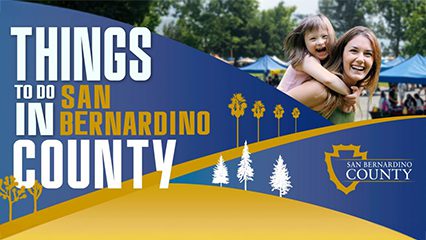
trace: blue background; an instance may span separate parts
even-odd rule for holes
[[[91,184],[86,190],[71,190],[67,184],[67,144],[66,139],[123,139],[123,181],[132,178],[132,151],[125,146],[125,139],[177,139],[174,164],[180,163],[196,158],[235,147],[235,118],[231,116],[228,105],[234,93],[242,93],[248,105],[244,116],[240,118],[240,146],[244,141],[253,142],[257,140],[257,119],[253,117],[251,109],[255,100],[262,100],[266,108],[265,116],[261,120],[261,140],[275,137],[277,133],[277,121],[274,117],[273,110],[276,104],[281,104],[285,111],[281,124],[281,135],[294,132],[294,120],[291,115],[292,109],[297,106],[302,112],[297,124],[299,131],[330,125],[330,122],[266,84],[253,77],[206,54],[179,43],[155,34],[152,35],[152,49],[143,50],[152,58],[152,76],[147,82],[136,82],[128,78],[120,82],[110,82],[103,79],[99,82],[45,82],[41,84],[52,84],[56,86],[55,113],[55,136],[32,136],[16,137],[15,132],[15,103],[22,100],[16,100],[14,85],[18,84],[16,73],[16,37],[10,35],[10,27],[15,26],[38,27],[82,27],[101,27],[102,31],[109,27],[123,27],[128,34],[131,26],[109,19],[75,11],[22,2],[8,1],[1,3],[0,20],[0,51],[2,55],[0,67],[1,74],[0,85],[1,111],[3,115],[0,120],[1,136],[0,145],[1,161],[0,178],[13,174],[12,157],[13,143],[20,139],[29,139],[36,143],[36,159],[25,163],[24,168],[36,169],[36,178],[40,179],[39,173],[40,165],[40,143],[47,139],[59,139],[64,144],[64,184],[61,188],[53,190],[44,189],[38,204],[39,210],[93,191],[93,148],[90,153],[91,163]],[[209,136],[168,136],[154,137],[150,136],[132,137],[79,137],[75,136],[65,137],[59,136],[59,117],[61,96],[60,89],[62,84],[72,84],[76,87],[80,84],[111,84],[111,108],[107,111],[177,111],[181,110],[196,111],[210,111],[211,129]],[[36,85],[35,76],[35,29],[33,29],[33,35],[27,38],[27,84]],[[13,218],[32,213],[32,196],[14,204]],[[152,146],[144,151],[144,174],[155,170]],[[0,222],[7,222],[8,201],[0,201]],[[131,53],[126,52],[128,59],[136,59]],[[24,102],[47,102],[43,100],[21,101]],[[58,64],[60,67],[60,54],[58,54]],[[71,80],[73,71],[71,58]],[[58,77],[62,73],[58,68]]]
[[[251,154],[252,164],[254,171],[254,182],[248,181],[248,190],[277,195],[278,191],[272,192],[269,181],[273,171],[273,165],[281,154],[291,177],[291,183],[293,187],[285,197],[310,203],[350,214],[388,227],[418,239],[424,238],[426,209],[425,205],[426,199],[425,187],[426,183],[425,171],[426,167],[424,148],[426,142],[423,136],[419,134],[426,131],[426,119],[416,119],[376,124],[354,128],[294,142]],[[334,183],[330,179],[325,161],[325,152],[333,153],[332,145],[361,145],[361,152],[368,152],[367,157],[378,159],[410,159],[413,164],[410,183],[359,183],[355,190],[346,195],[337,189]],[[180,183],[190,183],[212,185],[212,175],[214,166],[176,179],[171,182]],[[226,187],[244,189],[243,183],[239,183],[236,175],[240,158],[226,162],[229,174],[230,182]],[[339,170],[334,168],[338,175]],[[347,187],[347,183],[342,183]]]

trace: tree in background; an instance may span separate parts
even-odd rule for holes
[[[251,27],[250,20],[256,17],[258,5],[257,0],[245,0],[241,1],[225,0],[209,0],[208,7],[206,14],[206,26],[209,31],[207,42],[208,44],[208,52],[218,53],[223,56],[227,55],[236,59],[245,53],[245,46],[253,45],[254,43],[250,37],[250,29]]]
[[[174,2],[173,7],[176,10],[174,16],[177,20],[168,24],[163,30],[165,35],[179,41],[205,52],[218,54],[222,56],[228,56],[235,57],[240,56],[246,46],[255,44],[250,37],[249,32],[251,25],[249,21],[255,18],[257,12],[258,4],[256,0],[231,1],[232,0],[179,0]]]
[[[42,192],[43,187],[42,186],[38,181],[39,180],[35,180],[35,182],[32,188],[27,189],[29,193],[29,194],[33,196],[33,211],[35,214],[38,210],[37,206],[37,202]]]
[[[178,20],[170,22],[163,27],[163,31],[164,35],[198,49],[202,51],[205,51],[204,47],[205,43],[203,43],[202,37],[204,33],[205,29],[201,28],[203,27],[200,21],[202,21],[201,17],[204,13],[202,0],[180,0],[173,2],[172,6],[175,10],[173,17]]]
[[[278,136],[280,136],[280,120],[283,116],[284,112],[283,106],[282,108],[281,104],[277,104],[275,107],[274,111],[273,112],[276,119],[277,117],[278,123]]]
[[[231,99],[231,103],[228,106],[229,109],[231,109],[231,115],[235,117],[236,119],[236,145],[238,148],[239,144],[239,118],[244,115],[245,109],[247,108],[247,104],[245,99],[242,95],[241,93],[235,93]]]
[[[382,41],[382,50],[385,55],[392,55],[397,58],[402,53],[411,56],[417,53],[421,53],[425,54],[426,44],[423,40],[426,36],[426,31],[424,27],[426,23],[425,17],[426,13],[426,1],[422,0],[319,0],[319,10],[330,19],[335,29],[338,36],[355,26],[361,25],[371,28]]]
[[[261,101],[259,100],[260,101],[255,101],[254,105],[252,109],[253,115],[256,119],[257,117],[257,140],[259,143],[260,137],[260,117],[261,119],[264,115],[265,110],[266,111],[265,107]]]
[[[357,26],[368,26],[365,16],[370,10],[371,5],[369,4],[367,0],[319,0],[319,9],[321,13],[328,17],[333,25],[336,32],[336,36],[338,37],[351,28]]]
[[[13,204],[18,201],[26,198],[25,189],[24,185],[19,189],[17,188],[18,184],[14,176],[6,176],[4,180],[0,178],[0,197],[1,197],[6,200],[7,198],[9,205],[9,221],[13,220],[12,219],[13,213]]]
[[[426,1],[422,0],[417,0],[419,1],[414,1],[413,10],[409,16],[405,18],[406,28],[404,35],[406,40],[406,44],[404,47],[404,53],[411,56],[417,53],[421,53],[424,57],[426,54],[426,32],[425,28],[426,24]]]
[[[408,40],[404,34],[407,29],[407,24],[405,19],[410,15],[413,10],[415,0],[408,0],[404,1],[398,0],[370,0],[372,13],[377,17],[376,21],[373,25],[373,29],[378,37],[388,39],[389,41],[389,47],[382,46],[385,52],[387,52],[395,57],[399,56],[401,53],[401,44],[403,40]]]
[[[278,159],[274,165],[274,169],[272,175],[271,177],[270,175],[270,184],[272,188],[272,191],[277,190],[279,191],[279,196],[281,197],[287,194],[292,187],[288,170],[287,171],[286,163],[285,165],[282,158],[280,154]]]
[[[233,57],[237,60],[239,56],[250,56],[259,57],[267,54],[274,55],[278,55],[282,53],[282,43],[284,38],[290,30],[294,27],[295,23],[291,16],[295,9],[294,7],[285,7],[282,3],[273,9],[260,12],[258,9],[258,4],[257,0],[241,0],[237,1],[231,0],[180,0],[173,3],[173,8],[176,10],[174,16],[177,20],[166,25],[163,30],[164,34],[169,37],[205,52],[218,54],[227,57]]]
[[[295,27],[295,23],[307,16],[302,14],[295,14],[296,7],[287,7],[281,2],[275,8],[262,11],[258,10],[258,0],[194,0],[130,1],[121,0],[101,1],[29,0],[33,2],[57,6],[87,12],[125,22],[135,26],[144,26],[154,31],[161,21],[161,17],[166,16],[171,12],[176,20],[168,23],[163,28],[164,35],[205,52],[218,54],[223,57],[233,57],[237,60],[239,56],[261,57],[266,54],[279,56],[285,60],[282,44],[284,37]],[[424,27],[426,11],[425,7],[426,1],[422,0],[319,0],[319,10],[331,20],[338,36],[355,26],[362,25],[372,28],[380,39],[388,39],[382,43],[383,52],[396,56],[402,53],[412,55],[419,53],[425,54],[425,44],[423,40],[426,34]]]
[[[222,187],[222,184],[228,184],[229,182],[228,174],[228,170],[224,162],[222,155],[221,155],[218,162],[214,168],[212,184],[220,184],[220,187]]]
[[[251,165],[250,153],[247,145],[247,141],[245,141],[245,142],[242,154],[241,160],[238,165],[239,167],[237,171],[237,176],[239,180],[240,183],[244,181],[244,190],[247,190],[247,181],[253,181],[254,171]]]
[[[87,1],[41,0],[32,0],[29,2],[34,2],[82,11],[110,18],[136,26],[142,26],[147,27],[153,31],[160,24],[161,16],[167,15],[171,2],[169,1],[127,1],[123,0],[105,1]]]
[[[261,42],[263,47],[258,49],[263,51],[258,53],[252,51],[250,52],[257,53],[252,56],[276,55],[282,58],[285,58],[283,50],[283,45],[284,39],[289,32],[295,28],[296,22],[292,16],[297,7],[286,7],[282,1],[276,7],[271,9],[265,10],[260,12],[259,17],[253,20],[253,22],[258,21],[258,24],[252,24],[254,25],[251,30],[251,38],[256,39]]]

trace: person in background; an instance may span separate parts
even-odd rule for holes
[[[416,101],[412,96],[411,94],[407,94],[407,97],[405,101],[404,102],[404,107],[407,109],[407,113],[410,114],[414,114],[416,110]]]
[[[398,83],[397,88],[400,101],[400,105],[403,105],[405,97],[405,94],[407,90],[408,90],[407,85],[406,83]]]
[[[426,94],[426,86],[422,84],[419,84],[419,93],[417,94],[421,95],[422,90],[423,91],[425,96]]]
[[[389,100],[388,100],[385,92],[383,91],[381,91],[381,96],[379,102],[379,108],[382,113],[388,113],[390,110],[390,105]]]
[[[276,87],[279,83],[279,79],[278,74],[274,74],[272,81],[272,86]]]
[[[395,84],[391,84],[390,88],[391,88],[389,92],[389,100],[391,108],[392,109],[396,109],[398,105],[398,102],[396,86]]]
[[[266,83],[270,85],[272,85],[272,78],[269,74],[266,79]]]
[[[423,114],[424,112],[424,102],[420,97],[420,95],[416,93],[414,96],[414,97],[416,104],[416,114]]]

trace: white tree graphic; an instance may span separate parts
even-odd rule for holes
[[[228,170],[224,162],[222,155],[221,155],[218,162],[214,168],[212,184],[220,184],[220,187],[222,187],[222,184],[227,184],[229,183],[228,174]]]
[[[254,171],[252,167],[249,165],[251,164],[250,153],[247,145],[247,141],[245,141],[245,142],[242,154],[241,160],[238,165],[239,166],[237,174],[237,176],[239,179],[240,183],[244,181],[244,190],[247,190],[247,181],[253,181]]]
[[[270,178],[270,184],[272,188],[271,192],[272,191],[277,190],[279,191],[279,196],[281,197],[287,194],[292,187],[289,174],[287,169],[286,164],[285,165],[282,158],[280,154],[278,159],[274,165],[274,169],[271,177]]]

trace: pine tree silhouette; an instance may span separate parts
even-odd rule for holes
[[[272,191],[277,190],[279,191],[279,196],[281,197],[287,194],[292,187],[288,170],[287,171],[286,163],[285,165],[282,158],[280,154],[278,159],[274,165],[274,169],[271,177],[270,178],[270,184],[272,188]]]
[[[244,190],[247,190],[247,181],[253,181],[254,171],[252,167],[249,165],[251,164],[250,153],[247,145],[247,141],[245,141],[245,142],[242,154],[241,160],[238,165],[239,167],[237,172],[237,176],[239,179],[239,183],[244,182]]]
[[[212,183],[216,184],[220,184],[220,187],[222,187],[222,184],[228,184],[229,182],[228,174],[228,170],[224,162],[222,155],[221,155],[218,162],[214,168],[213,177]]]

